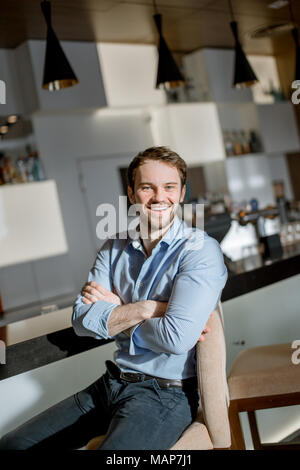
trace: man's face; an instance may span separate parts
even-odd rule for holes
[[[151,227],[151,231],[162,230],[170,225],[173,220],[175,214],[179,203],[183,201],[185,193],[185,186],[181,189],[181,182],[179,173],[176,167],[170,165],[164,162],[149,160],[137,168],[135,175],[134,193],[128,186],[128,194],[131,204],[142,204],[141,222],[144,224],[148,222],[148,227]]]

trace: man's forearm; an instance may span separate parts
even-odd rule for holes
[[[109,318],[107,325],[107,329],[110,336],[114,336],[140,323],[141,322],[150,318],[163,316],[166,310],[167,304],[166,302],[160,302],[149,300],[145,300],[134,303],[130,303],[125,305],[117,306],[112,312]]]

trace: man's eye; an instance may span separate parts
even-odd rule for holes
[[[166,188],[168,190],[173,190],[174,188],[175,187],[171,185],[167,185]]]
[[[142,189],[145,190],[149,190],[150,188],[150,186],[143,186]]]

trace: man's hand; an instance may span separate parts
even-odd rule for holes
[[[205,327],[197,342],[201,342],[205,341],[205,334],[209,333],[211,330],[212,329],[208,326],[208,322],[205,326]],[[213,313],[211,313],[209,318],[212,317]]]
[[[117,294],[110,291],[94,281],[86,283],[83,288],[81,293],[83,297],[82,301],[86,304],[91,304],[101,300],[119,305],[122,305],[122,302],[120,298]]]

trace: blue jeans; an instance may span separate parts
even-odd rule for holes
[[[23,450],[58,449],[69,450],[81,448],[93,437],[105,434],[105,438],[99,446],[98,450],[167,450],[177,441],[182,433],[194,420],[197,413],[199,396],[197,390],[184,391],[180,388],[172,387],[165,389],[160,388],[156,380],[152,379],[131,383],[114,377],[107,371],[104,375],[86,389],[66,399],[35,417],[15,430],[5,435],[0,441],[0,450]]]

